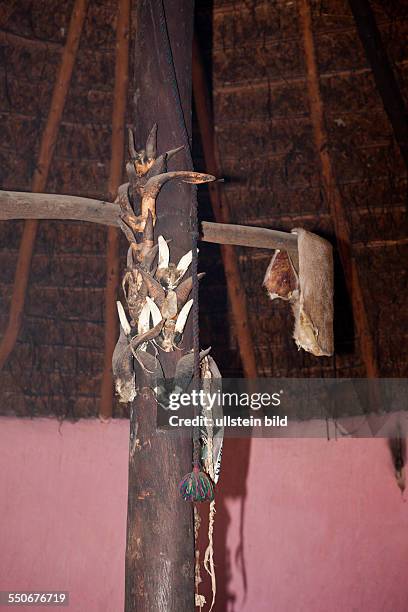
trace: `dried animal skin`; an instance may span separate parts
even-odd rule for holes
[[[298,297],[299,289],[299,280],[291,260],[287,252],[285,251],[276,250],[268,267],[264,279],[263,284],[267,290],[269,296],[272,300],[278,298],[289,301]]]
[[[324,239],[301,228],[291,230],[298,235],[299,267],[299,298],[293,306],[295,321],[294,338],[299,348],[302,348],[316,356],[331,356],[334,350],[333,341],[333,258],[331,244]]]
[[[329,356],[333,354],[333,264],[332,247],[326,240],[302,229],[291,230],[298,235],[299,273],[297,273],[288,254],[283,251],[276,251],[267,269],[263,283],[266,288],[271,299],[282,299],[291,303],[295,321],[293,336],[298,347],[317,356]]]

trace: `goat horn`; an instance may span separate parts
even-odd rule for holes
[[[145,270],[150,271],[153,264],[155,258],[158,252],[159,247],[156,243],[153,247],[149,249],[145,255],[144,255],[142,264]]]
[[[184,275],[190,265],[192,261],[192,252],[191,250],[183,256],[179,261],[177,265],[177,270],[181,273],[180,278]],[[198,249],[197,252],[198,254]]]
[[[184,148],[184,146],[171,150],[166,153],[159,156],[154,162],[149,170],[147,174],[147,178],[149,179],[154,176],[156,176],[165,172],[167,163],[174,155]]]
[[[128,149],[131,159],[135,159],[137,155],[137,153],[135,147],[135,143],[134,134],[131,128],[128,128]]]
[[[164,324],[164,320],[161,320],[157,325],[144,333],[136,336],[130,340],[130,347],[133,352],[142,344],[151,340],[158,336]]]
[[[171,180],[178,179],[184,182],[194,184],[198,184],[210,182],[216,180],[214,176],[206,174],[189,171],[175,171],[160,174],[152,177],[149,179],[143,188],[143,193],[141,205],[141,213],[142,217],[146,218],[148,209],[152,211],[153,218],[155,219],[155,205],[157,196],[162,186],[167,182]]]
[[[175,326],[174,332],[182,334],[188,317],[190,311],[193,304],[193,299],[190,299],[182,308],[177,318],[177,320]]]
[[[151,316],[152,314],[153,323],[156,327],[160,321],[164,321],[164,320],[158,307],[152,299],[148,296],[147,296],[146,300],[149,305]]]
[[[120,301],[116,301],[120,323],[122,328],[124,332],[127,336],[129,335],[131,331],[131,327],[129,323],[122,304]]]
[[[189,277],[180,284],[175,290],[177,298],[177,303],[179,310],[185,304],[192,289],[192,277]],[[204,272],[198,274],[198,278],[199,280],[205,276]]]
[[[133,249],[132,245],[130,245],[127,252],[127,267],[130,271],[132,269],[134,261],[133,258]]]
[[[153,246],[153,242],[154,233],[153,224],[153,219],[151,211],[149,209],[145,225],[143,232],[143,243],[151,242]]]
[[[168,151],[165,154],[166,161],[170,160],[171,158],[179,152],[184,149],[184,145],[181,146],[176,148]]]
[[[148,302],[146,301],[140,312],[138,323],[138,335],[141,335],[148,331],[150,327],[150,306]]]
[[[139,266],[135,266],[139,273],[141,274],[142,278],[148,289],[149,295],[155,299],[160,308],[165,298],[165,291],[158,281],[151,276],[150,274],[145,271]]]
[[[136,243],[136,239],[134,234],[132,230],[123,218],[119,218],[118,222],[121,229],[125,235],[129,243]]]
[[[170,257],[168,244],[161,234],[158,238],[159,251],[158,264],[158,269],[166,269],[169,265],[169,261]]]
[[[149,159],[155,159],[157,154],[157,123],[155,123],[152,128],[146,141],[146,154]]]

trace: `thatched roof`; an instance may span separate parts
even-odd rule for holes
[[[307,68],[297,1],[218,0],[197,2],[197,30],[208,76],[212,80],[214,113],[218,157],[232,222],[287,230],[300,225],[336,242],[333,215],[322,176],[320,152],[316,147],[306,75]],[[407,171],[360,40],[348,1],[311,2],[313,34],[329,156],[350,231],[350,248],[357,267],[381,376],[406,376],[407,361],[405,288],[407,247],[405,213],[407,189]],[[21,330],[15,347],[0,376],[0,414],[55,414],[64,418],[98,415],[104,347],[104,291],[106,283],[106,228],[69,222],[41,222],[36,240]],[[50,101],[74,2],[7,0],[0,10],[0,42],[2,57],[0,172],[2,189],[30,191],[42,133],[50,108]],[[88,196],[103,199],[108,197],[114,70],[116,7],[115,0],[90,0],[45,191]],[[285,304],[270,303],[261,285],[271,252],[237,248],[241,274],[246,291],[258,371],[260,376],[365,376],[365,371],[339,258],[337,262],[336,301],[336,357],[320,358],[298,351],[291,337],[292,319]],[[208,273],[200,296],[202,345],[210,345],[224,375],[240,375],[240,363],[218,248],[203,244],[200,267]],[[402,2],[372,2],[383,43],[406,103],[408,95],[407,14]],[[0,227],[0,334],[6,327],[23,222],[1,222]],[[138,83],[131,59],[127,124],[138,122],[132,111]],[[198,129],[194,126],[196,170],[205,170]],[[201,217],[210,218],[211,211],[204,193],[200,205]],[[114,416],[123,416],[123,408],[116,404]]]

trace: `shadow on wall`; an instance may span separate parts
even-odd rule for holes
[[[216,496],[216,515],[214,533],[214,557],[216,569],[216,601],[213,612],[238,612],[235,591],[231,588],[233,575],[235,584],[238,579],[242,586],[241,591],[245,597],[248,586],[248,580],[245,559],[244,523],[247,492],[247,481],[252,440],[248,438],[226,438],[224,442],[221,474]],[[209,503],[201,506],[200,552],[202,557],[208,543],[208,515]],[[203,584],[201,590],[209,603],[212,599],[210,577],[202,570]],[[236,506],[238,519],[231,516],[230,508]]]

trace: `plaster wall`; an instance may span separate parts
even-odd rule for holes
[[[215,535],[215,559],[217,567],[217,612],[405,612],[408,608],[408,507],[394,480],[389,452],[385,440],[258,439],[226,441],[218,496]],[[77,612],[122,612],[124,603],[124,567],[126,532],[128,422],[120,421],[104,424],[92,420],[60,424],[50,418],[37,420],[0,418],[0,590],[68,590],[71,598],[70,610]]]

